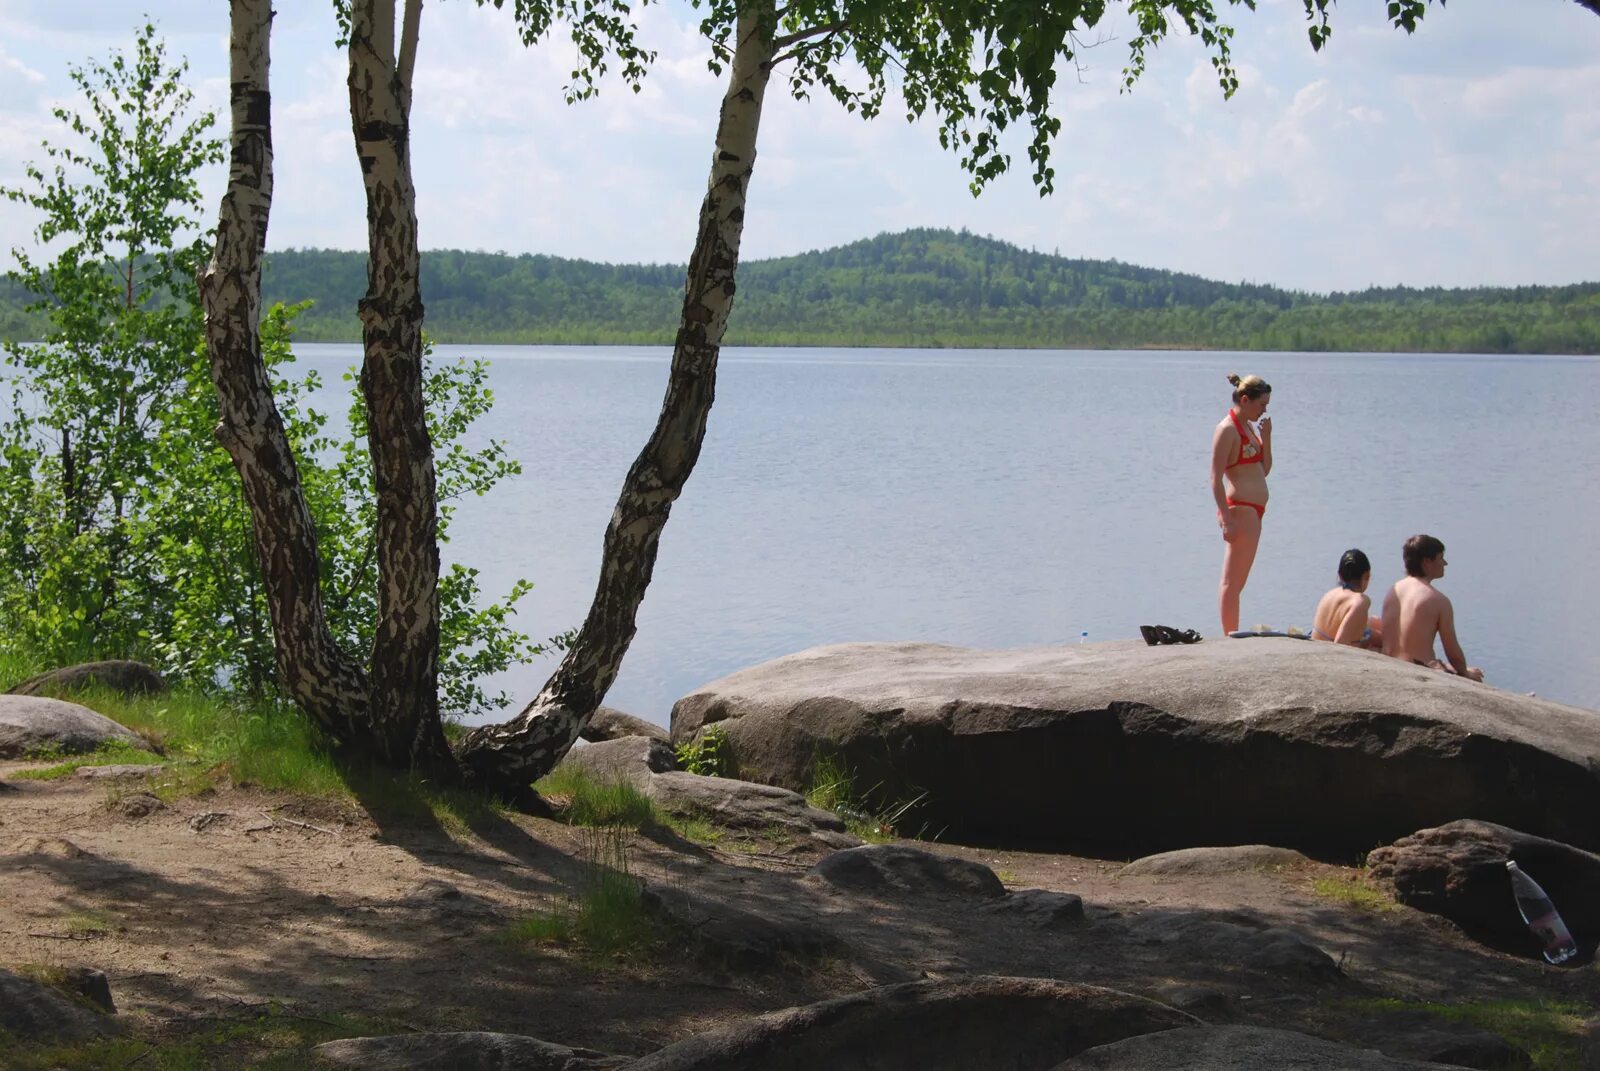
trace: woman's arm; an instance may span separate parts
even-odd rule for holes
[[[1236,448],[1234,442],[1239,434],[1226,424],[1219,424],[1214,432],[1211,462],[1211,487],[1218,512],[1219,524],[1222,528],[1225,538],[1229,531],[1229,517],[1223,473]]]
[[[1273,463],[1271,440],[1272,429],[1270,416],[1263,416],[1257,426],[1257,432],[1261,442],[1263,475],[1270,474]]]

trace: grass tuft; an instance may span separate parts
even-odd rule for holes
[[[659,924],[646,903],[643,884],[630,870],[629,828],[613,825],[587,828],[584,834],[585,871],[581,890],[575,898],[556,902],[551,909],[527,915],[508,928],[507,938],[518,945],[573,944],[595,959],[614,961],[652,960],[665,944]]]
[[[1364,872],[1314,878],[1311,885],[1314,893],[1322,898],[1339,904],[1377,913],[1397,911],[1401,906],[1384,892],[1373,886]]]
[[[564,801],[564,817],[570,824],[587,827],[620,826],[636,830],[667,824],[651,800],[633,783],[622,779],[598,779],[576,764],[562,764],[534,785],[535,790],[554,803]]]
[[[806,801],[813,806],[838,815],[852,834],[869,843],[887,843],[899,836],[898,825],[911,810],[925,799],[925,792],[906,800],[895,801],[883,806],[874,806],[867,801],[877,787],[863,791],[857,787],[855,774],[836,757],[823,755],[818,757],[811,770],[811,786],[806,795]]]

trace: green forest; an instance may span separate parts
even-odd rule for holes
[[[726,342],[733,345],[1205,349],[1600,354],[1600,282],[1507,288],[1380,288],[1322,295],[1248,283],[1230,284],[1170,271],[1037,252],[962,231],[916,229],[799,255],[744,263]],[[677,323],[685,269],[674,265],[607,264],[528,254],[518,256],[445,250],[423,253],[423,285],[429,334],[443,343],[670,344]],[[365,253],[324,250],[289,250],[267,256],[263,292],[267,302],[314,303],[298,320],[298,338],[309,341],[359,341],[356,302],[365,289]],[[27,312],[21,289],[8,281],[0,287],[0,337],[29,337],[44,320]]]

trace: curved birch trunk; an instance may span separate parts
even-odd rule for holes
[[[274,630],[277,669],[283,690],[334,739],[358,743],[365,732],[369,688],[363,670],[339,648],[327,627],[319,584],[320,568],[316,534],[281,417],[275,403],[259,346],[260,268],[272,196],[272,158],[269,81],[271,6],[269,0],[231,0],[231,149],[229,182],[222,200],[214,256],[198,277],[212,380],[218,395],[220,418],[216,433],[240,473]]]
[[[653,433],[628,472],[605,537],[600,577],[588,616],[563,661],[535,699],[512,722],[475,729],[460,741],[457,755],[468,776],[477,783],[518,790],[549,771],[570,748],[614,680],[636,629],[636,615],[652,575],[660,536],[671,510],[698,458],[713,401],[717,358],[732,304],[748,184],[754,162],[759,121],[773,54],[774,0],[755,0],[740,11],[729,86],[723,99],[707,193],[702,203],[695,247],[688,269],[683,310],[662,410]]]
[[[379,584],[379,618],[370,662],[372,742],[379,757],[392,764],[442,772],[455,770],[438,715],[437,673],[439,650],[437,508],[433,451],[424,409],[419,246],[409,151],[409,109],[421,0],[406,0],[398,51],[395,38],[395,0],[358,0],[352,6],[348,82],[353,131],[366,192],[369,241],[369,288],[359,307],[363,327],[364,359],[360,379],[368,414],[368,438],[375,479]]]

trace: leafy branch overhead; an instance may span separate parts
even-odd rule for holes
[[[974,195],[1010,168],[1010,154],[1002,145],[1002,134],[1013,126],[1027,125],[1032,179],[1042,195],[1053,191],[1055,173],[1049,155],[1062,123],[1051,111],[1061,69],[1078,61],[1083,35],[1100,30],[1112,6],[1104,0],[929,0],[920,4],[888,0],[798,0],[777,10],[772,65],[788,64],[790,93],[802,100],[818,85],[849,111],[870,119],[881,113],[890,86],[899,88],[909,122],[934,115],[942,147],[957,151],[960,165],[971,174]],[[1130,90],[1145,71],[1148,52],[1178,26],[1204,43],[1225,98],[1240,86],[1230,50],[1234,30],[1219,15],[1228,4],[1254,9],[1253,0],[1124,0],[1135,29],[1120,82]],[[690,0],[705,11],[700,30],[712,43],[711,69],[719,74],[728,60],[739,0]],[[1313,48],[1321,49],[1329,38],[1329,0],[1304,0]],[[1403,0],[1388,5],[1393,25],[1413,32],[1429,0]]]

